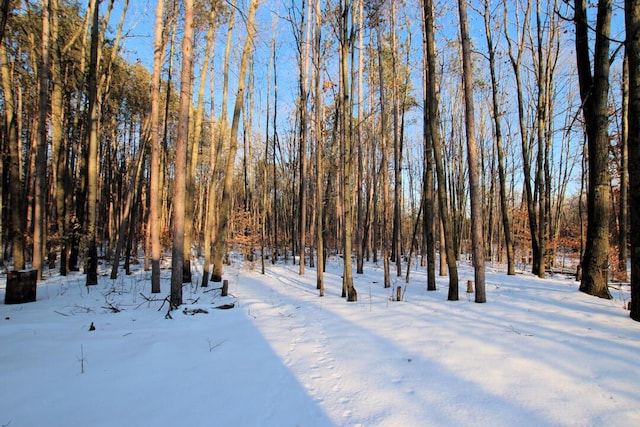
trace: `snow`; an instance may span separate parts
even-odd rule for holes
[[[341,260],[333,258],[326,269],[326,297],[317,297],[315,270],[307,267],[305,276],[298,275],[298,265],[268,264],[265,276],[237,261],[225,273],[232,297],[222,298],[218,289],[200,288],[201,264],[196,265],[193,284],[184,285],[185,308],[207,312],[184,315],[182,307],[166,320],[170,270],[162,270],[162,294],[150,294],[150,273],[140,269],[111,281],[108,266],[104,266],[97,286],[86,288],[80,272],[63,277],[51,272],[38,285],[37,302],[0,307],[0,426],[373,426],[640,426],[640,324],[631,320],[623,307],[629,298],[628,286],[612,290],[614,300],[604,300],[579,293],[575,280],[560,275],[541,280],[526,273],[508,277],[500,266],[487,268],[487,304],[475,304],[463,285],[474,276],[470,265],[460,264],[460,302],[446,302],[448,278],[438,277],[438,291],[426,292],[426,274],[419,268],[413,271],[402,302],[391,301],[392,289],[382,288],[382,267],[367,263],[364,275],[355,275],[359,301],[351,304],[341,298]],[[231,301],[236,307],[224,310],[212,308]],[[0,299],[4,300],[5,278],[0,279]],[[394,286],[405,286],[404,278],[394,278]]]

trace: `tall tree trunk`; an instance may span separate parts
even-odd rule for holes
[[[640,171],[640,0],[625,0],[625,17],[627,39],[626,44],[626,51],[628,59],[629,93],[628,149],[629,153],[629,170]],[[631,307],[630,315],[633,320],[640,321],[640,174],[634,173],[629,176],[630,189],[629,206],[631,230],[630,236],[631,244]]]
[[[427,272],[427,290],[432,291],[436,291],[435,260],[436,251],[435,244],[435,234],[436,217],[434,195],[433,147],[431,131],[429,123],[428,69],[427,52],[427,40],[425,7],[421,7],[422,19],[423,43],[423,68],[422,72],[423,86],[423,137],[424,141],[423,166],[424,169],[423,178],[422,201],[423,205],[423,233],[425,241]],[[441,256],[445,256],[443,252]]]
[[[401,245],[402,223],[401,214],[402,192],[402,146],[400,124],[400,100],[398,84],[399,76],[397,61],[398,48],[397,43],[396,18],[395,16],[396,2],[391,2],[391,32],[392,44],[391,49],[392,75],[392,98],[393,131],[394,167],[394,201],[393,224],[392,247],[392,259],[396,264],[396,271],[399,278],[402,274],[401,253]]]
[[[444,232],[444,247],[449,274],[449,283],[448,300],[458,300],[459,295],[458,270],[457,271],[454,237],[452,223],[449,213],[449,204],[446,185],[440,129],[440,118],[435,66],[436,62],[433,11],[433,5],[432,0],[423,0],[425,27],[427,42],[427,96],[430,133],[433,147],[433,151],[437,180],[437,187],[440,218]],[[441,258],[442,256],[442,241],[441,243]]]
[[[45,1],[42,8],[42,34],[40,68],[38,74],[39,79],[38,128],[38,139],[35,163],[35,189],[33,221],[34,225],[33,238],[33,255],[32,268],[37,270],[37,277],[41,280],[44,261],[47,223],[46,208],[47,177],[48,117],[48,96],[50,53],[50,16],[52,12],[52,6],[50,1]]]
[[[321,41],[322,27],[321,0],[315,0],[315,24],[314,29],[315,33],[314,42],[315,93],[314,106],[315,119],[314,121],[316,174],[316,235],[317,257],[316,280],[316,285],[320,297],[324,296],[324,241],[323,237],[324,221],[324,203],[323,180],[324,176],[323,157],[324,146],[323,127],[323,108],[321,81],[322,74],[321,69],[322,50]]]
[[[526,0],[522,26],[523,30],[517,43],[517,52],[514,53],[513,43],[507,30],[508,26],[508,0],[503,0],[504,10],[504,16],[503,25],[508,48],[508,53],[513,70],[516,84],[516,91],[518,103],[518,115],[522,152],[522,158],[523,162],[522,166],[525,197],[529,222],[529,227],[531,238],[532,262],[532,273],[536,275],[540,275],[540,270],[544,269],[542,258],[542,251],[539,240],[538,221],[536,214],[535,204],[533,190],[531,184],[531,152],[529,137],[529,133],[526,122],[524,92],[521,70],[526,37],[526,33],[525,29],[529,27],[531,4],[531,0]]]
[[[161,147],[160,142],[161,129],[160,112],[161,77],[165,43],[164,38],[165,27],[163,21],[165,0],[157,0],[155,25],[154,60],[152,79],[150,144],[151,142],[150,176],[150,202],[149,223],[151,242],[151,277],[152,293],[160,293],[160,276],[161,244],[160,240],[161,228],[161,216],[162,194],[160,184]]]
[[[471,231],[475,286],[475,303],[486,303],[485,282],[484,242],[483,233],[482,195],[479,183],[478,158],[478,151],[475,134],[475,119],[473,99],[473,74],[471,58],[471,43],[469,35],[466,0],[458,0],[462,49],[463,81],[465,108],[465,125],[467,141],[469,176],[469,188],[471,207]]]
[[[341,115],[341,136],[343,151],[341,156],[342,160],[343,178],[342,184],[343,188],[343,220],[344,224],[343,237],[343,252],[344,256],[343,271],[343,288],[347,294],[347,300],[351,302],[357,301],[357,292],[353,283],[352,265],[351,261],[353,228],[352,204],[353,184],[353,150],[352,125],[352,105],[350,97],[350,87],[348,67],[348,60],[353,43],[349,26],[352,9],[351,0],[341,0],[341,23],[340,28],[341,32],[340,41],[341,53],[340,57],[341,67],[340,79]]]
[[[364,56],[364,0],[358,0],[357,3],[358,59],[358,69],[357,73],[358,89],[357,114],[358,119],[357,130],[357,154],[358,158],[357,171],[356,222],[356,274],[364,274],[364,250],[365,246],[364,231],[365,226],[364,209],[364,155],[367,145],[364,138],[363,131],[364,124],[363,109],[364,95],[363,90]]]
[[[175,167],[173,198],[173,223],[172,227],[173,237],[171,286],[170,301],[171,309],[175,309],[182,304],[182,295],[183,273],[185,255],[184,251],[185,231],[185,209],[187,162],[187,151],[190,116],[192,79],[193,43],[193,0],[184,0],[184,24],[182,46],[182,56],[178,132],[175,149]]]
[[[382,199],[382,242],[381,255],[383,259],[384,281],[384,288],[391,288],[390,278],[388,217],[389,193],[388,158],[387,135],[387,124],[386,99],[384,81],[384,66],[381,27],[379,24],[377,31],[378,79],[380,103],[380,144],[381,156],[382,186],[383,195]]]
[[[244,100],[244,93],[246,82],[246,77],[249,64],[250,56],[253,50],[253,40],[255,33],[254,21],[256,10],[258,6],[257,0],[251,0],[248,16],[246,23],[247,27],[247,36],[243,50],[238,78],[238,85],[230,134],[224,177],[222,199],[220,207],[220,215],[214,253],[212,276],[212,281],[217,282],[222,281],[223,259],[223,255],[226,250],[227,236],[229,225],[229,221],[231,214],[231,196],[233,189],[233,175],[237,146],[239,123],[241,117]]]
[[[98,71],[100,55],[99,36],[99,0],[92,0],[90,11],[92,17],[90,58],[88,76],[88,145],[86,157],[87,161],[87,176],[86,180],[87,200],[87,222],[86,227],[88,240],[86,261],[86,286],[97,285],[98,281],[97,270],[98,263],[97,256],[97,209],[98,187],[98,126],[99,116],[98,93]]]
[[[488,49],[492,94],[492,114],[494,129],[494,135],[498,164],[500,203],[502,222],[504,233],[505,244],[507,255],[507,275],[515,275],[515,259],[513,241],[511,234],[511,221],[508,206],[506,186],[505,160],[505,156],[502,137],[500,105],[498,99],[498,79],[496,73],[496,55],[495,46],[493,40],[489,1],[485,0],[484,5],[484,15],[485,31]]]
[[[628,46],[625,50],[623,66],[622,89],[622,118],[622,122],[620,170],[620,214],[619,237],[618,246],[619,244],[618,268],[621,280],[627,281],[627,270],[628,254],[627,247],[629,238],[628,234],[629,216],[629,197],[628,140],[629,116],[629,91]]]
[[[589,36],[590,26],[587,19],[586,0],[575,0],[576,56],[580,90],[587,136],[589,172],[588,179],[587,209],[588,213],[586,246],[582,266],[582,278],[580,286],[581,291],[598,297],[610,299],[608,284],[609,217],[610,213],[609,174],[608,103],[610,59],[609,52],[612,5],[610,0],[598,0],[594,53],[593,74],[591,68]]]
[[[2,61],[0,68],[2,75],[2,83],[4,94],[4,114],[7,144],[9,148],[9,187],[10,213],[10,235],[14,270],[21,270],[25,268],[25,253],[26,245],[24,232],[25,226],[24,204],[20,163],[20,140],[18,130],[18,114],[15,105],[14,90],[12,86],[11,69],[12,62],[8,55],[4,41],[0,46],[0,57]]]
[[[307,106],[308,96],[307,92],[308,82],[308,63],[310,39],[310,13],[311,7],[303,0],[301,7],[301,15],[302,19],[298,39],[299,65],[299,132],[298,136],[299,140],[299,169],[300,177],[298,190],[299,206],[298,228],[299,232],[299,274],[304,276],[305,268],[306,230],[307,198],[307,193],[306,189],[307,185],[307,146],[308,122],[307,118],[308,114]]]

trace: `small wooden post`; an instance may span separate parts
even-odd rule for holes
[[[224,279],[226,280],[223,280],[223,284],[222,287],[221,296],[227,296],[228,294],[228,280]]]
[[[397,286],[396,293],[396,301],[402,301],[402,288],[401,286]]]
[[[5,298],[5,304],[18,304],[37,301],[36,300],[37,274],[39,270],[31,270],[9,271],[7,274],[7,280]]]
[[[474,291],[474,285],[472,280],[468,280],[467,283],[467,293],[473,293]]]

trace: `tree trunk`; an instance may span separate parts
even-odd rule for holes
[[[233,189],[233,176],[235,160],[237,149],[237,142],[239,123],[241,117],[244,100],[244,92],[249,61],[253,48],[253,40],[255,32],[254,19],[258,3],[256,0],[251,0],[247,22],[247,36],[243,50],[238,79],[238,85],[230,134],[224,177],[222,199],[220,207],[220,214],[216,236],[212,274],[212,281],[217,282],[222,280],[223,255],[226,250],[227,236],[229,225],[229,221],[231,214],[231,197]]]
[[[162,67],[165,45],[163,35],[165,29],[163,20],[165,0],[157,0],[155,27],[154,54],[154,61],[152,77],[151,112],[151,121],[150,138],[151,148],[150,171],[150,202],[149,223],[151,242],[151,277],[152,293],[160,293],[160,272],[161,250],[160,236],[161,232],[161,217],[162,195],[160,184],[160,178],[161,172],[160,167],[161,161],[160,130],[160,100]]]
[[[99,114],[97,78],[100,54],[99,50],[99,0],[92,0],[90,11],[92,17],[90,59],[88,75],[88,142],[87,155],[86,153],[87,169],[86,187],[87,193],[87,222],[86,227],[88,239],[86,261],[86,286],[97,285],[98,281],[97,272],[98,261],[97,256],[97,209],[98,187],[98,128]]]
[[[344,258],[343,269],[343,288],[347,294],[347,301],[353,302],[357,301],[357,292],[353,283],[352,265],[351,261],[353,226],[352,207],[353,181],[353,156],[352,119],[352,106],[349,88],[348,60],[352,46],[351,33],[349,29],[350,15],[352,11],[351,0],[341,0],[341,36],[340,43],[341,53],[340,57],[341,65],[340,84],[341,94],[341,137],[343,149],[342,156],[343,184],[343,220],[344,224],[343,239],[343,254]]]
[[[33,234],[33,255],[32,268],[37,271],[37,280],[41,279],[44,262],[47,224],[46,207],[47,175],[48,123],[48,96],[50,53],[50,16],[52,12],[51,1],[47,1],[42,8],[42,32],[40,68],[38,74],[39,79],[38,128],[38,139],[35,163],[35,190],[33,220],[34,229]]]
[[[193,57],[193,0],[184,0],[184,25],[182,45],[182,61],[180,82],[179,124],[175,150],[175,169],[173,199],[173,223],[172,227],[173,237],[170,305],[171,309],[177,309],[182,303],[182,295],[183,273],[185,255],[184,251],[185,233],[185,211],[187,160],[187,143],[189,128],[189,121],[191,102],[192,77],[191,73]]]
[[[629,112],[629,87],[628,50],[628,46],[625,51],[625,56],[623,64],[622,91],[622,107],[621,118],[622,124],[620,164],[620,218],[618,247],[619,245],[618,268],[621,280],[627,281],[627,268],[628,254],[627,247],[629,238],[628,234],[629,216],[628,204],[629,204],[628,144]]]
[[[587,136],[589,172],[588,179],[587,209],[588,213],[586,246],[582,264],[582,278],[580,291],[609,300],[611,296],[608,290],[608,265],[610,204],[609,181],[608,94],[609,90],[609,52],[612,5],[610,0],[599,0],[597,16],[594,53],[593,75],[591,70],[590,47],[588,34],[590,30],[586,10],[586,0],[575,0],[576,56],[581,96]]]
[[[423,86],[423,137],[424,141],[423,166],[424,170],[423,179],[422,199],[423,207],[423,234],[425,239],[426,249],[427,279],[427,290],[432,291],[436,291],[435,260],[436,251],[435,244],[435,232],[436,218],[434,194],[433,147],[431,131],[429,123],[428,67],[427,55],[426,8],[422,7],[422,14],[423,46],[423,68],[422,72]]]
[[[303,0],[301,7],[302,20],[298,37],[299,67],[299,168],[300,177],[298,190],[299,202],[299,215],[298,219],[299,241],[299,274],[304,276],[305,268],[307,196],[306,186],[307,188],[307,143],[308,127],[307,120],[308,112],[307,107],[308,95],[307,91],[308,83],[308,63],[310,39],[310,13],[311,7]]]
[[[322,24],[321,5],[321,0],[315,0],[315,24],[314,29],[315,33],[314,42],[315,92],[315,121],[314,125],[315,133],[316,188],[316,240],[317,254],[316,285],[320,297],[324,296],[324,241],[323,237],[324,221],[324,199],[323,184],[324,172],[323,159],[324,141],[323,128],[324,124],[323,115],[323,107],[321,83],[322,72],[321,71],[322,52],[321,39]]]
[[[449,207],[442,154],[442,150],[440,130],[440,115],[439,111],[435,68],[436,60],[435,54],[436,50],[434,34],[433,5],[432,0],[423,0],[425,31],[427,39],[427,77],[429,126],[433,148],[434,161],[436,169],[438,197],[440,216],[444,233],[444,246],[446,259],[449,272],[449,283],[448,300],[458,300],[459,294],[458,272],[456,262],[456,255],[454,249],[454,238],[451,220],[449,213]],[[441,257],[442,255],[442,241],[441,243]]]
[[[513,241],[511,235],[511,221],[507,201],[505,163],[505,156],[502,138],[500,105],[498,99],[498,83],[496,73],[496,54],[492,34],[492,26],[491,22],[489,0],[484,1],[485,10],[484,15],[485,31],[488,49],[492,94],[492,115],[494,123],[494,135],[498,160],[499,185],[501,214],[504,232],[505,245],[507,254],[507,275],[515,275],[515,259]]]
[[[531,158],[529,142],[529,134],[526,122],[524,92],[521,72],[522,60],[526,38],[526,33],[525,29],[529,27],[531,4],[531,0],[527,0],[525,4],[524,16],[520,38],[517,43],[517,51],[514,55],[513,46],[509,33],[507,32],[508,22],[507,0],[503,0],[504,10],[504,15],[503,26],[508,46],[508,52],[516,84],[516,91],[518,103],[518,115],[522,152],[522,167],[525,197],[529,222],[529,229],[531,237],[532,263],[532,274],[540,275],[540,269],[543,269],[542,252],[538,239],[539,235],[538,230],[538,221],[536,214],[533,191],[531,184]]]
[[[379,26],[377,30],[377,46],[378,60],[380,111],[380,142],[381,158],[382,184],[383,195],[382,199],[382,242],[381,255],[383,259],[384,277],[384,288],[391,288],[390,278],[388,222],[389,188],[388,163],[387,130],[386,97],[385,95],[383,57],[381,27]]]
[[[471,43],[469,35],[466,0],[458,0],[462,48],[463,76],[463,84],[465,104],[465,125],[467,141],[469,174],[469,188],[471,207],[472,247],[475,283],[475,303],[486,303],[485,284],[485,271],[483,230],[482,197],[479,184],[478,157],[478,151],[475,134],[475,122],[473,92],[473,74],[471,58]]]
[[[625,9],[626,33],[627,34],[626,51],[628,59],[629,93],[628,149],[629,153],[629,170],[640,171],[640,0],[625,0]],[[640,321],[640,174],[634,173],[629,175],[630,189],[629,207],[631,230],[631,292],[630,315],[633,320]]]

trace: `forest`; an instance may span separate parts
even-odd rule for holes
[[[307,267],[315,269],[318,296],[324,296],[324,267],[328,256],[352,260],[342,264],[342,298],[359,300],[353,277],[362,274],[367,261],[382,263],[385,289],[395,276],[408,279],[414,262],[427,269],[425,289],[436,290],[436,275],[449,277],[448,300],[458,300],[460,259],[473,262],[475,303],[486,303],[485,270],[487,263],[504,265],[505,275],[526,269],[542,279],[557,272],[576,274],[581,292],[610,299],[610,283],[631,284],[630,317],[640,322],[640,128],[640,0],[459,0],[455,2],[424,0],[229,0],[136,2],[127,0],[0,0],[1,188],[0,260],[6,271],[57,270],[61,276],[83,270],[87,286],[97,285],[99,269],[108,268],[112,279],[129,272],[132,263],[144,263],[154,293],[169,292],[172,310],[183,304],[182,285],[193,280],[191,262],[204,259],[200,287],[223,281],[225,268],[236,253],[262,271],[280,260],[291,260],[303,276]],[[171,289],[159,288],[162,260],[171,260]]]

